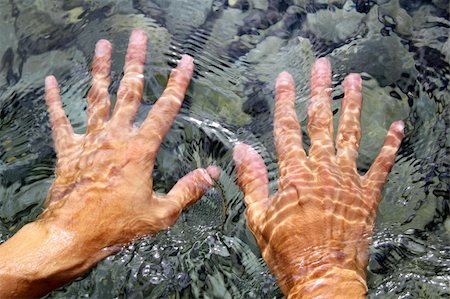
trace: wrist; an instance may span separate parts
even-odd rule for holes
[[[365,277],[360,275],[359,271],[345,269],[335,266],[326,270],[318,268],[316,273],[311,273],[310,277],[305,281],[299,281],[294,284],[287,294],[287,299],[302,298],[306,299],[311,298],[365,298],[367,293],[367,286]]]
[[[278,283],[284,294],[289,298],[314,298],[318,296],[321,298],[363,298],[367,292],[366,278],[364,269],[367,263],[367,252],[366,247],[354,246],[343,246],[339,243],[335,242],[322,247],[318,246],[308,248],[304,248],[300,251],[293,246],[289,246],[283,247],[282,253],[275,254],[269,246],[263,255],[273,273],[277,277]]]
[[[102,257],[97,253],[84,252],[82,243],[81,245],[75,235],[69,232],[47,222],[37,221],[26,225],[15,234],[15,235],[0,246],[0,297],[32,297],[41,296],[52,290],[65,284],[86,271],[102,258],[110,254],[108,253]]]

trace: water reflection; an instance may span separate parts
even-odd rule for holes
[[[86,276],[48,296],[57,298],[90,296],[95,297],[265,298],[281,296],[260,256],[255,243],[245,226],[242,197],[235,184],[230,150],[238,139],[254,145],[263,156],[268,166],[272,189],[276,188],[276,159],[274,155],[272,133],[273,88],[275,76],[284,69],[292,73],[297,83],[297,113],[305,129],[309,69],[315,57],[327,55],[333,63],[333,84],[337,87],[348,72],[362,72],[364,93],[363,120],[363,137],[358,165],[361,172],[365,172],[375,156],[390,123],[396,119],[406,119],[406,138],[385,189],[371,252],[368,275],[371,298],[445,297],[450,295],[450,232],[447,224],[450,212],[448,158],[450,121],[449,92],[450,69],[449,12],[448,1],[365,1],[361,0],[309,1],[218,0],[128,1],[101,2],[81,0],[48,4],[44,1],[0,1],[0,168],[0,242],[4,241],[24,224],[37,217],[52,178],[54,156],[43,98],[43,77],[48,74],[55,74],[61,83],[65,110],[77,132],[84,131],[89,66],[95,42],[101,38],[108,38],[114,44],[111,95],[117,91],[128,35],[132,28],[141,27],[148,33],[150,42],[146,75],[145,97],[137,119],[138,124],[164,88],[170,68],[181,53],[187,53],[196,58],[196,72],[182,109],[158,156],[154,175],[155,189],[164,193],[183,175],[192,169],[214,163],[224,169],[219,184],[198,203],[187,210],[173,228],[156,236],[143,239],[101,263]],[[333,93],[335,117],[338,117],[342,90],[336,88]]]

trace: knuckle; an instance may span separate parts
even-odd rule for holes
[[[339,144],[344,145],[350,145],[356,148],[360,147],[359,146],[360,134],[361,133],[356,130],[344,130],[340,131],[336,138],[336,142]]]

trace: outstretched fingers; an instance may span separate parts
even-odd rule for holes
[[[394,165],[396,154],[401,144],[402,140],[404,136],[404,125],[403,121],[397,121],[392,123],[389,129],[382,148],[371,167],[364,177],[365,181],[365,185],[371,190],[378,193],[381,193],[381,190],[392,167]],[[379,198],[375,199],[379,201]]]
[[[274,119],[274,136],[276,151],[278,156],[278,160],[280,179],[280,189],[282,189],[295,179],[296,174],[303,169],[302,165],[306,160],[306,154],[303,148],[302,141],[302,134],[300,124],[299,124],[295,108],[295,85],[292,76],[286,72],[282,72],[278,77],[276,81],[276,97]]]
[[[311,142],[309,157],[319,160],[328,159],[335,154],[333,143],[333,126],[331,106],[331,63],[325,58],[320,58],[315,63],[312,69],[311,76],[311,96],[308,108],[308,132]]]
[[[144,86],[144,67],[146,59],[147,43],[147,36],[145,32],[136,28],[131,34],[126,55],[124,69],[124,76],[121,80],[117,95],[117,99],[113,115],[112,121],[120,125],[130,125],[133,120],[141,102]]]
[[[145,139],[149,140],[148,144],[151,148],[148,150],[155,155],[163,139],[169,130],[176,116],[180,109],[192,76],[194,67],[193,60],[189,55],[183,55],[176,68],[172,70],[167,86],[162,95],[153,106],[146,119],[143,123],[140,129],[140,133]]]
[[[105,40],[99,40],[96,45],[95,53],[92,65],[92,80],[91,87],[88,94],[87,131],[92,131],[101,128],[108,118],[110,110],[110,100],[108,90],[110,82],[111,54],[112,49],[110,41]]]
[[[45,80],[45,100],[50,119],[50,123],[53,135],[56,153],[60,154],[73,143],[74,134],[73,129],[68,119],[62,106],[60,91],[57,80],[54,76],[48,76]]]
[[[233,158],[236,165],[237,178],[237,182],[241,190],[243,191],[245,203],[247,207],[247,221],[251,230],[255,231],[261,223],[267,204],[269,195],[268,182],[268,176],[265,164],[261,156],[250,146],[239,142],[234,148],[233,153]]]
[[[342,101],[342,105],[338,130],[336,138],[336,156],[339,164],[342,167],[348,168],[348,172],[356,173],[356,162],[358,155],[358,150],[361,136],[360,119],[362,100],[362,81],[359,74],[350,74],[345,79],[343,84],[345,93],[344,98]]]

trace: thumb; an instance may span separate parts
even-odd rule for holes
[[[174,205],[180,208],[180,210],[191,205],[203,196],[206,191],[214,185],[214,180],[218,179],[220,175],[220,169],[215,166],[210,166],[206,168],[200,168],[193,171],[189,173],[180,179],[167,194],[164,201],[169,202]]]
[[[269,194],[268,183],[268,176],[265,164],[261,156],[251,147],[251,146],[241,143],[236,145],[233,151],[233,158],[236,165],[237,178],[237,182],[241,190],[243,191],[245,203],[247,207],[247,221],[250,228],[252,231],[261,222],[261,218],[265,209]]]

